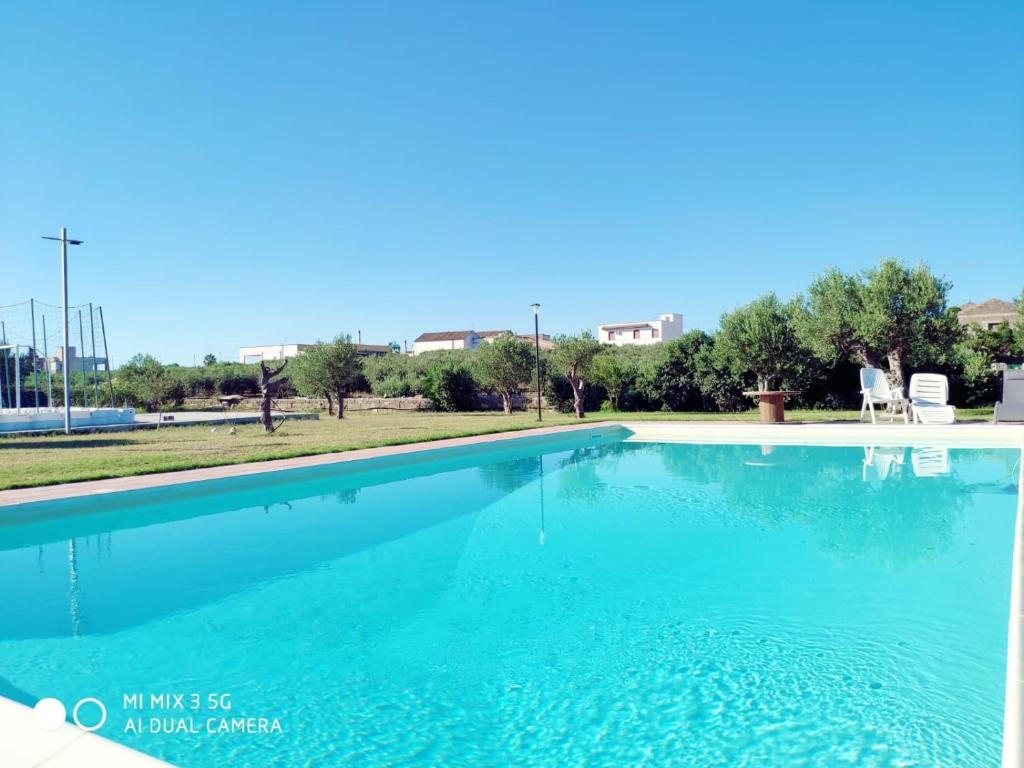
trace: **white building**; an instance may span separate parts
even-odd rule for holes
[[[247,364],[254,364],[264,361],[284,360],[296,357],[313,346],[312,344],[293,343],[263,346],[242,347],[239,351],[239,362]]]
[[[597,337],[600,342],[620,346],[632,344],[641,345],[656,344],[678,338],[683,335],[683,319],[680,313],[668,313],[660,316],[657,320],[643,321],[627,323],[615,323],[599,325],[597,331]]]
[[[247,364],[256,364],[262,361],[268,362],[284,360],[293,358],[316,346],[316,344],[300,343],[263,346],[253,346],[239,348],[239,362]],[[391,350],[389,346],[357,343],[356,348],[357,354],[364,356],[378,356],[388,354]]]
[[[464,349],[475,349],[482,341],[481,335],[472,330],[463,330],[461,331],[431,332],[421,334],[415,339],[413,345],[413,356],[432,351]]]

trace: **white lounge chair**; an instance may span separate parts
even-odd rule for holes
[[[861,393],[863,397],[860,419],[863,419],[866,410],[870,412],[872,423],[876,423],[875,405],[885,405],[891,422],[897,413],[901,413],[905,423],[909,423],[905,400],[902,388],[892,388],[883,370],[875,368],[860,368]]]
[[[945,375],[917,373],[912,375],[909,390],[914,423],[933,424],[951,424],[955,422],[955,407],[948,405],[948,380]]]
[[[950,462],[949,449],[945,447],[912,448],[911,457],[911,463],[914,475],[918,477],[929,477],[950,474]]]

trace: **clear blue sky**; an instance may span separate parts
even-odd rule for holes
[[[72,300],[103,303],[115,362],[142,350],[179,363],[210,352],[233,359],[240,344],[314,340],[361,329],[366,342],[412,339],[424,330],[532,327],[529,303],[541,301],[543,331],[561,332],[681,310],[687,327],[714,328],[721,313],[769,289],[790,297],[827,265],[860,270],[889,255],[927,262],[954,282],[953,301],[1014,296],[1024,285],[1024,2],[517,3],[22,3],[6,6],[0,32],[0,305],[33,297],[56,303],[59,297],[58,248],[38,238],[65,224],[87,244],[72,251]]]

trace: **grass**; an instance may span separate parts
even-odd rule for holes
[[[0,437],[0,489],[38,486],[292,457],[531,428],[538,426],[533,413],[517,413],[507,417],[500,413],[387,413],[351,412],[342,422],[322,415],[321,420],[286,421],[274,434],[266,435],[258,424],[240,425],[233,436],[222,426],[214,433],[209,425],[63,436]],[[588,415],[586,422],[609,420],[732,421],[757,421],[757,411],[725,414],[689,413],[597,413]],[[793,421],[857,420],[857,411],[788,411],[787,418]],[[567,414],[545,413],[542,427],[579,422]],[[989,417],[992,409],[963,409],[957,412],[961,418]]]

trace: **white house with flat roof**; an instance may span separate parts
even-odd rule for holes
[[[650,345],[672,340],[681,337],[683,333],[683,319],[681,313],[668,313],[660,315],[659,319],[624,323],[612,323],[599,325],[597,331],[597,338],[602,343],[619,346],[632,345]]]

